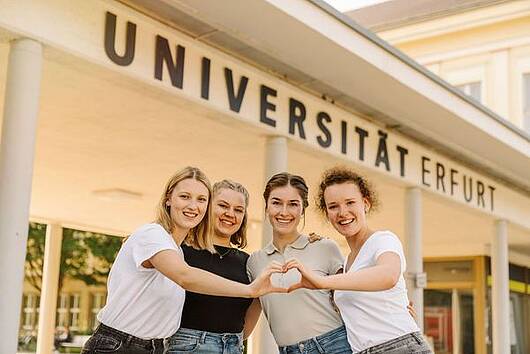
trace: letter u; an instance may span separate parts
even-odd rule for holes
[[[136,24],[132,23],[128,21],[126,31],[126,43],[125,52],[122,57],[116,53],[115,43],[116,31],[116,15],[110,12],[106,12],[105,33],[105,37],[104,41],[106,54],[113,62],[121,66],[126,66],[131,64],[134,58],[135,52]]]

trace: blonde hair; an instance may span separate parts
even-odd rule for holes
[[[246,232],[248,220],[248,214],[249,194],[246,188],[242,184],[229,180],[225,179],[215,183],[213,187],[213,196],[217,195],[221,189],[229,189],[241,193],[244,197],[245,203],[245,207],[244,216],[240,227],[230,238],[230,243],[237,246],[239,248],[245,248],[247,244]]]
[[[187,179],[193,179],[202,183],[208,190],[208,202],[206,214],[197,226],[189,230],[184,243],[197,249],[205,249],[211,252],[215,252],[211,235],[213,231],[212,223],[211,210],[212,189],[209,181],[205,174],[198,168],[189,166],[177,172],[168,180],[163,193],[157,206],[155,222],[159,224],[170,234],[176,225],[170,215],[170,208],[166,202],[170,199],[173,191],[178,183]]]

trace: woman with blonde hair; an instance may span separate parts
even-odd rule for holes
[[[204,295],[189,291],[186,295],[180,329],[170,339],[169,354],[185,353],[212,354],[222,353],[231,354],[239,354],[243,352],[243,339],[249,335],[255,325],[259,313],[251,318],[247,316],[253,300],[245,298],[234,298]],[[243,283],[249,283],[246,271],[246,265],[249,255],[242,250],[247,244],[247,234],[249,193],[244,186],[237,182],[225,179],[214,184],[211,211],[213,231],[211,238],[216,252],[211,252],[204,247],[199,247],[191,245],[183,245],[184,258],[189,265],[200,268],[226,278]]]
[[[273,286],[270,281],[270,275],[275,272],[283,272],[282,265],[275,263],[270,265],[266,274],[250,284],[245,284],[225,279],[209,272],[190,266],[185,262],[180,244],[184,241],[190,245],[213,251],[213,245],[209,235],[212,226],[208,212],[211,201],[211,189],[209,181],[202,171],[193,167],[188,167],[174,174],[167,183],[159,203],[155,222],[142,226],[130,235],[120,250],[109,274],[107,303],[97,316],[100,324],[83,349],[82,354],[108,353],[133,354],[156,354],[165,352],[167,338],[179,328],[185,296],[185,289],[194,292],[218,296],[251,298],[272,292],[285,292],[285,289]]]

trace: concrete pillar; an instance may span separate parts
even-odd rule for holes
[[[271,137],[268,137],[266,142],[264,179],[265,183],[272,176],[277,173],[287,171],[288,167],[288,159],[287,138],[278,136]],[[266,319],[262,313],[255,332],[259,339],[257,341],[253,341],[255,344],[253,354],[278,353],[277,345],[273,337]],[[266,219],[263,223],[262,238],[262,247],[266,246],[270,241],[272,237],[272,229],[270,224]]]
[[[461,341],[462,336],[461,333],[461,319],[460,302],[460,298],[459,293],[457,289],[453,289],[452,292],[452,338],[453,350],[452,354],[462,354]]]
[[[0,318],[0,353],[16,353],[24,274],[24,264],[28,231],[29,212],[35,143],[40,90],[42,59],[42,45],[32,39],[19,39],[11,42],[8,64],[5,94],[3,123],[0,150],[0,270]]]
[[[510,353],[510,310],[509,287],[509,270],[508,245],[507,222],[499,219],[496,223],[496,231],[493,239],[491,253],[492,287],[492,324],[493,354],[501,354]]]
[[[54,340],[56,317],[57,298],[59,281],[59,274],[61,257],[62,241],[62,234],[63,230],[61,226],[54,224],[48,224],[46,230],[46,236],[41,293],[39,313],[38,335],[36,353],[39,354],[52,354]]]
[[[412,301],[416,310],[418,317],[417,321],[421,331],[424,329],[424,317],[423,294],[423,290],[426,285],[426,278],[423,272],[422,241],[422,193],[420,188],[416,187],[407,189],[405,197],[405,253],[407,264],[406,277],[409,300]]]
[[[276,173],[286,172],[288,167],[288,161],[287,138],[278,136],[267,137],[265,152],[265,161],[264,180],[265,182]],[[272,235],[272,230],[268,221],[263,222],[262,243],[262,247],[266,246],[270,242]]]

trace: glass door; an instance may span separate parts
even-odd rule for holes
[[[434,349],[437,354],[475,354],[474,340],[473,294],[471,290],[455,289],[444,289],[442,290],[425,290],[424,297],[424,316],[425,332],[427,336],[432,337],[434,344]]]

